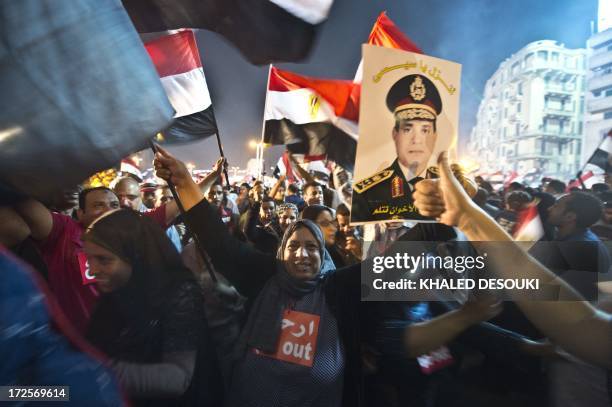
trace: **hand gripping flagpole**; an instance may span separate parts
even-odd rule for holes
[[[216,118],[214,114],[214,110],[212,106],[210,107],[214,123],[217,131],[215,133],[220,155],[221,158],[225,158],[225,157],[221,141],[219,131],[219,127],[218,129]],[[227,161],[225,161],[224,164],[223,171],[225,178],[227,187],[230,187],[228,171],[227,168],[228,168]]]
[[[206,267],[212,279],[213,283],[217,284],[218,280],[213,270],[212,265],[208,259],[207,254],[203,247],[195,230],[190,223],[187,216],[185,216],[186,212],[184,207],[177,194],[175,186],[169,178],[166,182],[173,196],[186,227],[187,231],[191,233],[195,244]],[[154,155],[158,152],[157,147],[153,141],[149,139],[149,143]]]

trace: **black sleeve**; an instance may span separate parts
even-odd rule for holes
[[[246,220],[243,231],[248,240],[253,243],[258,242],[262,237],[260,228],[258,228],[258,219],[259,215],[260,203],[256,201],[249,209],[246,214]]]
[[[205,199],[186,212],[186,218],[190,226],[197,235],[204,249],[209,255],[215,267],[224,271],[224,275],[237,289],[243,296],[252,297],[256,295],[264,284],[275,272],[277,265],[275,255],[263,253],[240,241],[231,235],[212,206]]]

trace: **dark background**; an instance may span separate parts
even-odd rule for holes
[[[530,42],[547,39],[562,42],[569,48],[584,48],[591,33],[591,21],[597,20],[597,0],[428,0],[424,1],[404,0],[336,0],[308,59],[298,64],[279,64],[280,68],[311,76],[339,79],[352,79],[360,60],[360,44],[366,42],[372,26],[379,13],[384,9],[397,26],[427,54],[461,63],[462,70],[460,122],[460,145],[466,141],[476,121],[476,114],[486,80],[492,75],[502,62]],[[197,35],[201,56],[225,150],[230,165],[245,168],[248,159],[255,157],[255,151],[248,146],[248,140],[260,139],[268,68],[250,65],[230,44],[217,34],[200,30]],[[218,156],[216,140],[212,138],[195,144],[170,148],[183,160],[195,163],[197,168],[209,169]],[[274,166],[284,148],[272,147],[265,151],[266,167]]]

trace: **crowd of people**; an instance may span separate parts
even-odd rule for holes
[[[0,243],[14,253],[0,252],[5,278],[0,280],[3,308],[1,353],[10,361],[1,368],[2,385],[46,385],[68,383],[87,389],[95,382],[101,385],[93,392],[70,390],[91,405],[181,405],[249,407],[326,406],[612,406],[612,337],[610,255],[604,241],[612,240],[612,190],[607,182],[570,190],[561,180],[545,179],[537,188],[515,182],[498,189],[481,177],[475,177],[476,189],[468,194],[452,173],[442,154],[437,178],[418,181],[412,197],[421,214],[439,220],[435,223],[394,222],[350,226],[351,184],[331,170],[310,173],[299,166],[297,181],[282,175],[271,185],[255,179],[231,186],[223,175],[224,159],[219,159],[207,176],[195,183],[185,165],[160,147],[154,162],[158,181],[152,184],[124,174],[109,187],[77,188],[58,195],[54,203],[22,199],[0,208]],[[469,250],[488,253],[488,272],[499,278],[536,278],[558,284],[558,301],[527,301],[519,297],[503,303],[489,293],[471,293],[465,301],[420,301],[362,302],[361,271],[376,255],[394,252],[405,241],[456,243],[470,241]],[[541,226],[539,240],[528,249],[514,243],[527,211],[536,207]],[[52,304],[24,313],[22,307],[39,297],[42,289]],[[76,372],[49,362],[63,357],[75,359]]]

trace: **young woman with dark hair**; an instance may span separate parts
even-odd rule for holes
[[[124,209],[107,213],[92,224],[87,230],[83,238],[90,269],[102,296],[89,324],[88,339],[108,356],[121,383],[134,405],[175,405],[220,406],[222,388],[204,314],[202,293],[192,274],[183,264],[175,248],[158,225],[134,211]]]

